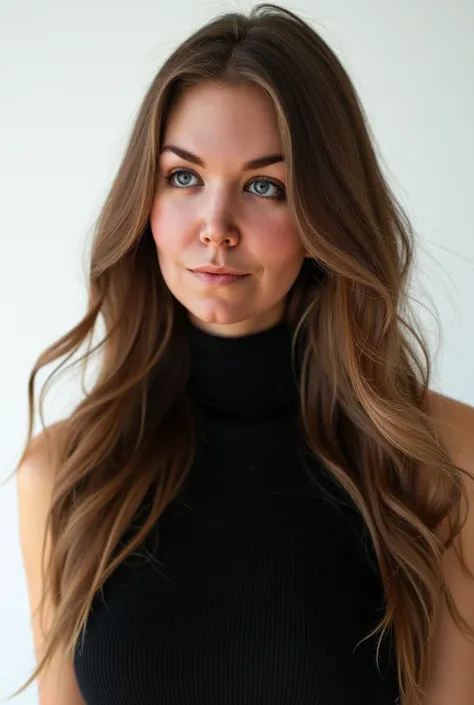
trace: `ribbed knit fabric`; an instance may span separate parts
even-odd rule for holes
[[[154,545],[153,560],[131,557],[115,571],[94,601],[83,643],[79,639],[74,664],[78,683],[87,705],[394,705],[399,697],[388,649],[382,651],[381,672],[375,667],[375,639],[360,642],[381,617],[383,592],[368,534],[356,509],[316,457],[300,451],[297,388],[291,370],[291,336],[283,322],[269,330],[238,338],[215,337],[188,324],[192,364],[189,388],[196,403],[199,435],[198,452],[187,486],[158,521],[159,541]],[[329,501],[323,487],[337,500]]]

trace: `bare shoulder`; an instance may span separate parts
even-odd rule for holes
[[[433,421],[440,439],[453,462],[474,476],[474,407],[457,400],[430,390],[427,395],[426,402],[426,410]]]
[[[39,563],[39,556],[46,533],[46,525],[51,502],[51,495],[54,483],[54,447],[59,427],[53,426],[48,428],[48,435],[42,432],[33,438],[30,443],[26,454],[17,469],[16,476],[19,525],[19,535],[24,562],[28,580],[31,584],[33,573],[35,585],[37,581],[36,571]]]
[[[29,446],[27,453],[17,469],[17,488],[20,542],[27,585],[34,645],[38,663],[43,652],[44,637],[52,622],[54,612],[48,591],[46,593],[45,605],[42,616],[38,609],[44,590],[42,568],[42,557],[43,543],[46,548],[45,556],[48,557],[51,547],[50,535],[47,531],[47,522],[51,501],[51,492],[54,485],[54,457],[61,424],[55,424],[33,438]],[[72,660],[57,652],[48,666],[38,676],[39,704],[46,705],[85,705],[76,681]]]
[[[30,442],[27,452],[16,470],[17,495],[20,542],[28,581],[31,582],[31,577],[38,567],[40,551],[46,536],[47,520],[51,504],[51,496],[54,484],[54,447],[59,427],[49,427],[47,436],[44,431],[34,437]]]
[[[52,479],[50,470],[55,450],[55,445],[59,437],[60,432],[63,426],[62,422],[57,422],[46,429],[47,432],[42,432],[33,437],[29,445],[27,453],[22,463],[18,468],[18,474],[26,482],[47,482]]]
[[[474,582],[462,568],[455,548],[462,548],[468,569],[474,573],[474,500],[473,483],[468,480],[474,479],[474,407],[441,394],[430,392],[427,397],[427,411],[432,419],[440,441],[454,464],[466,471],[463,480],[466,484],[468,500],[468,511],[467,520],[460,534],[444,555],[443,572],[453,598],[462,616],[470,626],[474,629]],[[428,686],[428,693],[432,698],[433,705],[448,705],[453,702],[459,705],[469,705],[474,702],[474,643],[467,639],[454,623],[446,606],[444,606],[437,621],[434,641],[431,650],[432,668]]]

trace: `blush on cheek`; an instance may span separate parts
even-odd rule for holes
[[[249,230],[255,234],[255,242],[261,244],[268,253],[269,249],[278,248],[284,250],[297,248],[300,244],[300,239],[293,219],[285,207],[278,206],[278,210],[270,209],[273,211],[271,215],[267,213],[256,221],[249,223]]]
[[[276,232],[265,233],[261,238],[258,238],[258,251],[253,250],[257,260],[261,261],[264,266],[271,268],[278,268],[292,261],[300,255],[303,247],[300,239],[294,228],[290,227]]]
[[[189,229],[190,216],[183,207],[178,207],[178,203],[164,203],[160,199],[156,199],[151,210],[150,219],[150,225],[155,243],[158,248],[164,248],[168,251],[175,252],[183,249],[185,245],[186,235]]]

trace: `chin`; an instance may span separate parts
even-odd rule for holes
[[[262,312],[254,309],[230,307],[225,305],[213,305],[198,307],[194,305],[192,308],[187,308],[189,318],[195,326],[209,332],[227,336],[238,336],[245,335],[262,330],[275,324],[280,320],[283,314],[283,307],[278,306]]]
[[[206,324],[223,326],[235,324],[256,317],[252,312],[246,314],[232,310],[225,306],[220,306],[218,307],[207,307],[203,309],[199,309],[195,307],[187,308],[189,318],[193,321],[205,323]]]

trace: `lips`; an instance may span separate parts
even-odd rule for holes
[[[244,275],[247,273],[229,267],[221,266],[217,266],[210,263],[209,264],[200,266],[193,268],[193,272],[200,272],[214,274],[237,275]]]
[[[207,283],[212,284],[219,285],[223,285],[232,284],[242,280],[249,276],[248,274],[241,275],[237,274],[223,273],[216,273],[192,270],[190,270],[194,276]]]

